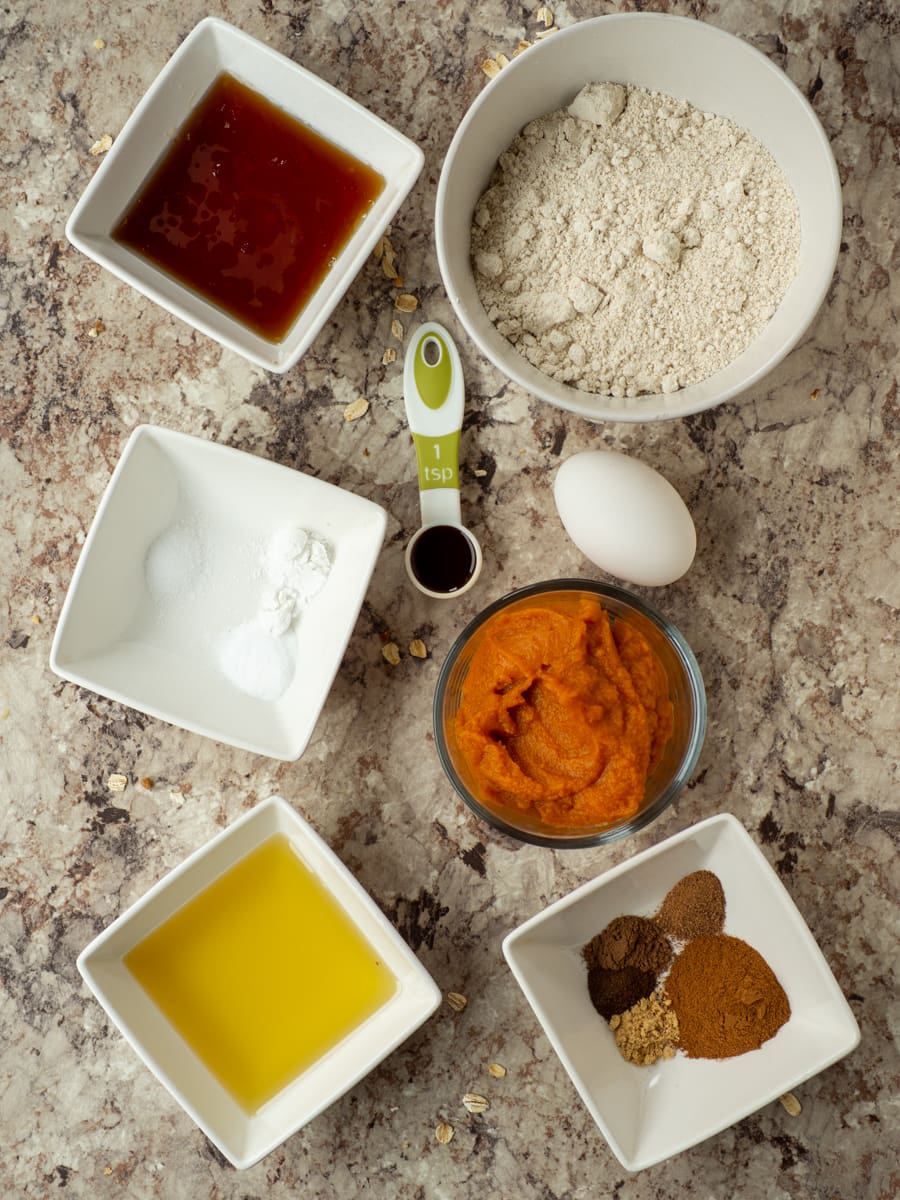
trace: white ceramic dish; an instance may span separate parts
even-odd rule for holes
[[[315,338],[415,182],[424,162],[424,154],[415,144],[340,91],[276,51],[221,20],[208,17],[199,23],[169,60],[122,129],[67,222],[66,233],[73,245],[112,273],[195,328],[262,367],[280,374],[294,365]],[[113,229],[191,111],[221,72],[227,72],[312,129],[373,168],[386,179],[384,190],[341,252],[319,288],[281,341],[267,341],[178,281],[111,239]]]
[[[811,933],[774,870],[737,819],[723,813],[698,824],[610,870],[538,914],[507,936],[502,946],[509,965],[581,1097],[622,1166],[631,1171],[643,1169],[679,1153],[739,1121],[845,1056],[860,1042],[856,1021]],[[605,1021],[596,1013],[589,998],[581,949],[614,918],[623,914],[652,915],[678,879],[701,868],[719,876],[726,894],[726,932],[748,942],[765,957],[787,993],[793,1015],[777,1034],[757,1051],[723,1061],[690,1059],[682,1054],[649,1067],[638,1067],[623,1060]]]
[[[210,1139],[237,1168],[248,1168],[309,1122],[364,1077],[434,1012],[442,996],[431,977],[364,889],[313,829],[282,798],[274,797],[259,804],[175,868],[106,929],[79,956],[77,964],[86,984],[139,1056]],[[150,932],[260,844],[275,834],[285,834],[299,856],[339,903],[397,980],[397,990],[389,1001],[251,1117],[237,1103],[188,1046],[124,965],[123,957]]]
[[[441,276],[460,321],[476,345],[501,371],[535,396],[591,420],[650,421],[680,417],[710,408],[752,387],[791,351],[807,329],[828,292],[839,248],[842,224],[841,188],[830,144],[810,105],[786,75],[762,54],[738,38],[700,21],[654,13],[612,15],[581,21],[526,50],[488,84],[463,119],[446,154],[437,195],[435,236]],[[477,293],[469,260],[470,232],[474,208],[501,154],[528,121],[568,104],[586,82],[615,81],[666,93],[733,120],[756,136],[771,152],[794,189],[801,214],[800,270],[770,322],[741,356],[707,379],[675,393],[622,399],[585,393],[549,378],[518,354],[489,321]]]
[[[248,750],[286,760],[298,759],[307,745],[352,633],[384,536],[387,515],[380,506],[333,485],[244,452],[162,428],[142,425],[133,431],[100,504],[72,579],[51,649],[50,668],[61,677],[172,724]],[[266,537],[290,525],[311,530],[330,544],[334,559],[323,589],[304,608],[288,637],[297,664],[290,684],[278,700],[259,700],[228,681],[218,666],[217,638],[257,614],[265,582],[259,576],[260,546]],[[207,563],[204,586],[161,612],[149,586],[145,566],[148,550],[163,532],[187,522],[202,523],[208,543],[216,549],[214,562]]]

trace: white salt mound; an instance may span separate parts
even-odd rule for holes
[[[144,567],[147,586],[154,600],[158,602],[182,601],[196,586],[206,569],[207,556],[205,543],[196,525],[186,522],[180,522],[168,528],[156,538],[147,551]]]

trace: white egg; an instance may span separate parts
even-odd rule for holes
[[[696,530],[688,509],[674,487],[653,468],[626,455],[612,451],[598,450],[576,453],[559,467],[554,484],[554,496],[559,516],[570,538],[586,557],[598,567],[617,578],[642,586],[661,586],[679,579],[690,567],[696,551]]]

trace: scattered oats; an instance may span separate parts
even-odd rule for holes
[[[520,40],[515,51],[513,51],[512,57],[515,58],[531,47],[532,43],[522,40]]]
[[[482,71],[490,78],[494,78],[499,74],[501,69],[497,62],[493,59],[489,58],[484,60],[481,65]]]
[[[107,152],[112,146],[113,140],[110,134],[105,134],[89,148],[91,156],[98,156]]]
[[[500,68],[502,69],[509,65],[509,59],[504,53],[499,53],[495,56],[495,60]]]
[[[382,365],[388,365],[396,361],[397,357],[397,352],[395,348],[387,348],[384,352],[382,358]]]
[[[451,1125],[446,1122],[441,1122],[436,1126],[435,1133],[435,1137],[438,1142],[444,1145],[450,1144],[454,1136],[454,1131]]]
[[[410,643],[408,648],[410,654],[414,657],[421,659],[427,658],[427,648],[424,642],[420,638],[415,638]]]
[[[407,293],[402,293],[395,299],[395,307],[400,311],[407,313],[412,313],[418,306],[418,302],[415,296]]]
[[[143,777],[140,781],[140,786],[147,790],[151,790],[153,786],[153,780],[148,777]]]
[[[402,289],[404,286],[404,280],[402,276],[397,275],[391,280],[392,284],[395,288]]]
[[[31,622],[35,625],[41,625],[41,618],[36,614],[31,615]]]
[[[556,26],[552,26],[539,31],[535,36],[536,40],[541,40],[559,31]]]
[[[8,706],[4,706],[0,711],[0,721],[5,721],[9,718],[10,714],[10,710]]]
[[[793,1117],[799,1116],[802,1111],[802,1107],[793,1093],[789,1092],[780,1097],[780,1102],[788,1114]]]
[[[92,323],[87,332],[87,337],[95,338],[105,331],[106,327],[103,321],[98,319]]]
[[[103,1172],[105,1176],[110,1176],[113,1172],[113,1168],[110,1166],[106,1166]]]
[[[501,1064],[492,1062],[488,1066],[488,1072],[492,1077],[497,1079],[504,1078],[507,1073],[507,1069],[503,1066]]]
[[[535,21],[544,23],[545,28],[550,28],[554,22],[552,11],[549,6],[540,6],[535,15]]]
[[[476,468],[473,472],[474,475],[479,478],[487,476],[488,472],[484,469]]]
[[[373,252],[373,256],[376,260],[380,260],[383,256],[385,252],[385,247],[387,240],[383,235],[377,242]]]
[[[95,49],[100,50],[104,49],[106,46],[106,41],[102,38],[99,37],[94,40],[93,45]]]
[[[477,1114],[484,1113],[490,1106],[488,1099],[480,1095],[472,1093],[466,1093],[462,1098],[462,1102],[464,1106],[470,1113]]]
[[[819,388],[815,388],[810,395],[810,399],[815,400],[819,397]]]
[[[393,337],[402,342],[404,335],[404,329],[402,323],[397,319],[393,319],[391,325],[391,333]]]
[[[363,397],[358,397],[357,399],[346,406],[343,413],[344,421],[349,422],[355,421],[364,415],[369,410],[369,403],[367,399]]]
[[[128,780],[126,776],[118,773],[114,773],[109,776],[107,780],[107,786],[110,791],[119,792],[123,791],[128,784]]]
[[[446,997],[447,1004],[456,1012],[462,1012],[466,1007],[468,1002],[465,996],[456,992],[449,992]]]
[[[392,280],[397,277],[397,274],[394,262],[393,253],[384,255],[381,261],[382,269],[385,276]]]
[[[391,641],[382,647],[382,654],[385,659],[390,665],[395,666],[399,664],[400,660],[399,648],[395,642]]]

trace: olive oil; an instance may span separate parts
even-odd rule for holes
[[[341,907],[297,855],[286,836],[278,834],[267,839],[154,930],[125,956],[125,965],[196,1054],[246,1111],[253,1113],[384,1004],[396,991],[397,981]]]

